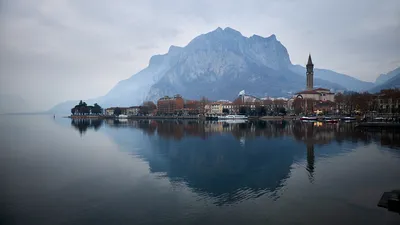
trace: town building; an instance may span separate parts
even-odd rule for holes
[[[157,113],[161,115],[169,115],[174,114],[183,110],[184,106],[184,101],[182,97],[178,94],[173,97],[166,96],[162,98],[160,98],[157,102]]]
[[[372,106],[371,108],[376,108],[375,112],[384,113],[400,113],[400,94],[399,90],[393,91],[395,90],[384,90],[379,94],[375,95],[374,100],[371,104],[375,104],[375,107]]]
[[[212,104],[208,103],[204,106],[204,113],[207,114],[211,114],[211,105]]]
[[[306,99],[310,99],[318,101],[329,101],[334,102],[334,96],[335,94],[331,92],[330,91],[329,89],[321,88],[316,88],[318,89],[309,90],[305,90],[297,93],[296,97]]]
[[[228,114],[233,114],[234,112],[234,107],[232,103],[233,102],[224,102],[222,105],[222,112]]]
[[[104,114],[109,116],[114,115],[114,111],[115,107],[110,107],[112,108],[107,108],[104,110]]]
[[[138,106],[133,106],[126,109],[126,115],[130,116],[134,116],[138,115],[140,111],[140,107]]]
[[[249,109],[251,110],[255,110],[256,106],[260,105],[261,103],[261,99],[252,95],[245,94],[245,92],[243,89],[239,94],[237,98],[233,101],[232,105],[233,105],[232,109],[236,114],[239,113],[241,107],[251,108]]]
[[[210,110],[210,114],[215,114],[219,115],[222,114],[222,109],[223,111],[222,104],[221,102],[214,102],[209,105],[211,105]]]
[[[213,102],[205,105],[205,110],[206,114],[214,114],[218,115],[227,114],[234,114],[232,101],[231,102],[227,100],[218,100],[220,101]]]
[[[202,104],[200,101],[194,100],[186,100],[184,104],[184,108],[183,110],[184,114],[193,115],[203,113]]]
[[[284,98],[275,98],[277,99],[273,99],[272,104],[273,102],[273,108],[275,109],[279,109],[283,108],[287,111],[289,109],[288,104],[288,99]]]
[[[106,109],[105,110],[105,115],[110,116],[114,115],[115,109],[118,108],[121,110],[121,115],[127,115],[127,109],[129,108],[125,107],[111,107]]]

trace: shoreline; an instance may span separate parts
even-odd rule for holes
[[[205,121],[207,120],[205,116],[146,116],[129,116],[126,118],[119,118],[114,116],[100,115],[72,115],[68,116],[64,116],[63,118],[76,119],[116,119],[139,120],[198,120]],[[390,122],[360,122],[360,118],[356,118],[355,123],[357,123],[356,127],[387,128],[400,128],[400,123]],[[266,121],[300,121],[301,116],[266,116],[260,117],[250,116],[247,121],[253,121],[257,120]],[[321,122],[323,117],[318,117],[317,122]],[[340,116],[336,117],[331,117],[335,119],[340,119]],[[222,119],[218,121],[223,121]]]
[[[400,123],[386,122],[364,122],[357,124],[356,128],[400,128]]]
[[[133,120],[150,119],[188,119],[205,120],[205,117],[191,116],[178,116],[180,117],[172,116],[129,116],[125,118],[121,118],[113,116],[97,115],[75,115],[71,116],[68,116],[64,118],[77,119],[129,119]]]

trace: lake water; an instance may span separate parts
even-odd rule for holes
[[[273,122],[234,124],[189,121],[77,121],[47,116],[0,116],[0,179],[0,224],[40,225],[47,224],[215,224],[400,224],[400,215],[376,206],[383,192],[400,188],[400,133],[395,131],[376,131],[356,130],[353,124],[331,124],[291,122]]]

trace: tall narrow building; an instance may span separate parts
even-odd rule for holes
[[[308,63],[307,61],[306,70],[307,68],[306,73],[306,84],[307,90],[313,90],[313,74],[314,74],[313,70],[314,66],[312,62],[311,56],[309,53]]]

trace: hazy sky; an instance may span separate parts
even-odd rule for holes
[[[306,64],[308,52],[312,53],[314,63],[316,67],[330,69],[350,75],[366,81],[374,81],[378,75],[400,66],[400,0],[243,0],[168,0],[145,0],[141,1],[123,0],[35,0],[0,0],[0,94],[17,94],[33,105],[35,109],[46,109],[62,101],[73,99],[85,99],[104,95],[119,81],[127,78],[147,66],[149,58],[153,55],[166,53],[170,45],[184,46],[194,37],[220,27],[232,27],[246,36],[257,34],[263,36],[274,34],[286,47],[294,64]]]

